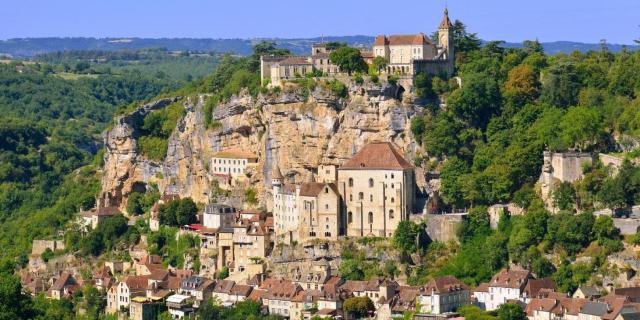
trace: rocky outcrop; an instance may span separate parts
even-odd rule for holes
[[[367,142],[379,140],[391,141],[403,149],[409,159],[414,156],[417,146],[411,137],[409,118],[421,108],[392,98],[396,91],[393,87],[368,86],[351,89],[349,98],[338,98],[329,91],[319,87],[307,96],[293,92],[283,92],[275,95],[252,97],[248,95],[237,96],[215,108],[212,118],[216,123],[215,129],[206,129],[202,113],[203,95],[195,105],[188,105],[186,115],[179,123],[170,138],[167,155],[163,162],[151,161],[143,158],[136,150],[136,126],[141,120],[131,118],[148,113],[155,108],[145,105],[130,114],[116,119],[115,127],[105,133],[105,172],[102,182],[104,204],[123,207],[128,193],[151,182],[157,183],[161,192],[177,193],[182,196],[189,196],[200,202],[208,202],[215,177],[209,173],[209,163],[213,153],[224,149],[235,148],[251,151],[258,156],[257,168],[245,183],[257,189],[262,205],[269,207],[271,171],[275,164],[279,166],[286,179],[297,182],[305,181],[316,175],[318,164],[340,165]]]

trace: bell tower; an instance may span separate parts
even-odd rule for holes
[[[449,18],[448,13],[448,8],[445,7],[444,14],[440,24],[438,28],[438,36],[439,44],[442,49],[446,51],[447,59],[453,59],[453,42],[451,30],[452,24]]]

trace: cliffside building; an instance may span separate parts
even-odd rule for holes
[[[415,188],[414,169],[390,142],[374,142],[366,145],[349,160],[340,167],[325,165],[318,167],[318,179],[323,182],[309,182],[297,185],[283,183],[283,177],[280,169],[276,167],[271,178],[273,187],[273,210],[276,237],[278,242],[304,241],[314,239],[337,240],[338,236],[362,237],[369,236],[391,237],[400,221],[408,219],[413,207]]]
[[[375,142],[366,145],[349,160],[338,169],[338,188],[343,200],[345,213],[342,224],[346,229],[345,235],[353,237],[375,236],[384,237],[391,237],[400,221],[408,219],[413,206],[415,189],[414,173],[413,166],[407,162],[395,147],[390,142]]]
[[[442,74],[451,75],[454,70],[454,48],[451,30],[452,25],[448,15],[448,10],[445,9],[443,18],[438,28],[438,44],[436,44],[423,33],[416,34],[396,35],[380,35],[376,37],[373,47],[373,51],[374,57],[383,57],[387,62],[386,73],[391,74],[409,75],[413,76],[422,72],[434,75],[438,75]]]
[[[316,70],[328,75],[339,73],[339,68],[329,61],[329,52],[324,43],[317,43],[312,45],[311,55],[307,56],[261,56],[261,84],[265,85],[268,81],[270,86],[282,86],[282,81],[303,76]]]

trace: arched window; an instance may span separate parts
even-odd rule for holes
[[[391,184],[391,188],[393,189],[394,188],[394,184]]]
[[[328,187],[325,187],[325,193],[329,193]]]
[[[373,223],[373,214],[374,213],[370,212],[368,214],[368,223],[371,224]]]
[[[347,217],[348,223],[352,223],[353,219],[353,217],[352,212],[348,212]]]
[[[349,178],[348,182],[348,186],[351,187],[353,187],[353,178]]]
[[[394,211],[395,210],[391,209],[389,211],[389,219],[393,219],[394,217]]]
[[[373,178],[370,178],[369,181],[369,187],[372,187],[370,188],[374,187],[374,182]]]
[[[394,178],[394,174],[392,172],[391,177],[392,180]]]
[[[359,200],[363,200],[364,196],[363,192],[360,192],[359,195]]]
[[[392,196],[391,201],[391,203],[394,203],[394,198]]]

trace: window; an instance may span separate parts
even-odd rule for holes
[[[359,195],[359,200],[363,200],[364,196],[363,192],[360,192]]]
[[[368,223],[371,224],[373,223],[373,214],[374,213],[370,212],[368,214]]]
[[[370,202],[373,202],[373,196],[371,193],[370,198]]]
[[[325,187],[325,193],[329,193],[328,187]]]
[[[325,204],[325,210],[328,210],[329,209],[329,205],[327,204]]]
[[[374,181],[371,177],[369,180],[369,186],[370,188],[374,187]]]
[[[352,223],[353,219],[352,212],[348,212],[347,217],[348,223]]]
[[[393,219],[394,217],[394,211],[395,210],[391,209],[389,211],[389,219]]]
[[[394,203],[394,198],[392,196],[391,201],[391,203]]]
[[[394,174],[392,172],[391,177],[391,179],[394,179]]]
[[[353,201],[353,197],[351,193],[349,196],[349,200],[352,201]]]
[[[349,178],[348,182],[348,186],[351,187],[353,187],[353,178]]]
[[[394,184],[392,182],[391,186],[392,190],[394,188]]]

